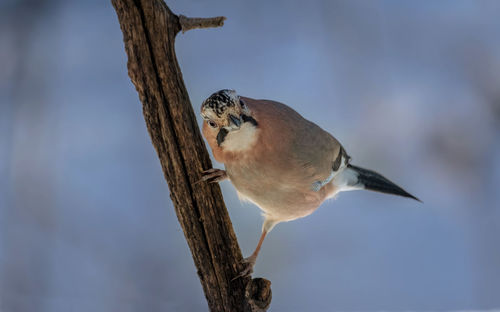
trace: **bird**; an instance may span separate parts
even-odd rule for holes
[[[223,89],[210,95],[201,105],[202,131],[216,161],[224,165],[224,170],[213,168],[202,171],[200,182],[216,183],[228,179],[234,186],[240,199],[254,204],[262,210],[263,220],[261,235],[253,254],[243,260],[243,269],[235,278],[251,275],[265,237],[277,224],[308,216],[316,210],[325,200],[335,197],[339,192],[355,190],[369,190],[406,197],[421,201],[377,172],[359,167],[351,164],[351,158],[337,139],[314,123],[304,118],[292,108],[282,103],[270,100],[255,99],[238,95],[235,90]]]

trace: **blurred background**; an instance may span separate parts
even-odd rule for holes
[[[167,0],[174,13],[205,17],[223,15],[228,18],[223,28],[191,31],[178,36],[176,47],[184,78],[195,110],[211,92],[230,87],[245,96],[283,101],[337,137],[357,164],[380,172],[422,199],[424,203],[368,192],[346,192],[322,205],[311,217],[278,225],[265,242],[254,274],[273,281],[272,311],[444,311],[500,308],[500,2],[495,0],[388,1],[228,1]],[[126,59],[120,28],[110,1],[2,0],[0,6],[0,311],[202,311],[208,309],[191,257],[171,204],[168,188],[146,129],[138,96],[127,74]],[[261,225],[260,211],[253,205],[240,203],[230,182],[222,182],[221,186],[243,253],[249,256],[258,241]]]

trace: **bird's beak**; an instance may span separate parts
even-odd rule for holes
[[[236,117],[233,115],[229,114],[229,123],[232,128],[240,129],[241,123],[242,123],[240,118]]]

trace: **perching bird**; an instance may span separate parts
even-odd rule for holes
[[[327,199],[335,196],[338,192],[364,189],[418,199],[376,172],[358,167],[350,164],[350,158],[340,143],[331,135],[315,124],[307,120],[287,105],[269,100],[257,100],[240,96],[233,90],[226,89],[214,93],[202,103],[203,133],[212,150],[214,158],[225,166],[225,170],[215,169],[204,171],[202,181],[218,182],[228,178],[235,187],[240,198],[252,202],[262,210],[264,218],[261,237],[255,250],[250,257],[245,259],[245,268],[237,277],[251,274],[265,235],[270,232],[276,224],[307,216],[312,213]]]

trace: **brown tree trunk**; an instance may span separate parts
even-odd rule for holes
[[[201,179],[201,171],[211,168],[211,162],[200,133],[176,57],[174,46],[176,36],[181,30],[186,31],[190,29],[222,26],[224,18],[192,19],[173,14],[162,0],[112,0],[123,33],[125,48],[128,58],[128,73],[139,94],[143,107],[143,113],[152,142],[158,154],[165,177],[168,183],[176,213],[191,251],[210,311],[265,311],[271,302],[270,282],[262,279],[241,278],[231,281],[241,269],[242,255],[218,185],[203,183],[194,184]]]

